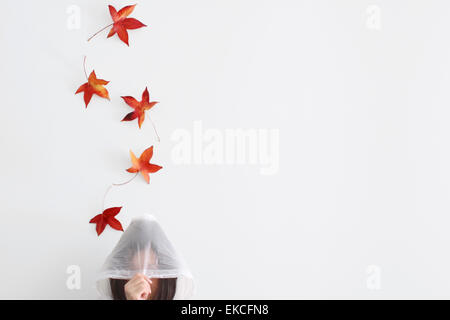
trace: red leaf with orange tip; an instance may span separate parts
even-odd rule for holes
[[[150,109],[159,102],[155,102],[157,101],[150,102],[149,93],[147,87],[146,87],[142,95],[142,98],[140,102],[133,97],[129,96],[121,96],[124,100],[130,107],[135,110],[126,115],[121,121],[131,121],[137,118],[139,127],[140,129],[145,117],[145,111]]]
[[[88,81],[79,87],[75,94],[79,93],[84,92],[84,101],[87,109],[87,107],[93,95],[94,94],[95,94],[103,98],[110,99],[109,96],[107,89],[103,86],[108,84],[110,82],[102,79],[97,79],[94,69],[89,76]]]
[[[112,36],[117,33],[120,39],[129,46],[128,39],[128,34],[127,30],[137,29],[143,27],[147,26],[138,20],[134,18],[127,18],[133,11],[136,5],[132,5],[126,6],[118,11],[111,5],[107,6],[109,7],[110,14],[114,22],[98,31],[90,37],[87,41],[89,41],[98,34],[111,26],[112,26],[108,35],[108,38]]]
[[[145,150],[141,155],[139,160],[130,149],[130,154],[132,163],[132,167],[126,170],[131,173],[136,173],[140,172],[148,184],[150,179],[149,173],[154,173],[163,168],[159,165],[151,164],[150,161],[153,155],[153,146]]]
[[[89,223],[96,223],[96,229],[98,236],[103,232],[106,226],[106,225],[110,225],[113,229],[121,231],[123,231],[123,228],[121,224],[115,217],[120,211],[122,207],[113,207],[106,209],[100,214],[91,219]]]
[[[117,12],[115,8],[111,5],[109,5],[109,10],[112,18],[114,22],[112,27],[108,35],[108,38],[112,36],[117,33],[118,37],[125,43],[129,46],[128,39],[128,34],[127,30],[137,29],[146,26],[138,20],[133,18],[128,18],[134,9],[136,5],[132,5],[126,6],[121,9]]]

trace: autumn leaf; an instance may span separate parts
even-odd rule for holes
[[[153,155],[153,146],[145,150],[141,155],[139,160],[130,149],[130,154],[132,163],[132,167],[126,170],[131,173],[136,173],[140,172],[148,184],[150,181],[149,173],[154,173],[163,168],[159,165],[151,164],[150,161]]]
[[[103,232],[106,226],[106,225],[110,225],[113,229],[121,231],[123,231],[122,225],[121,224],[115,217],[120,211],[123,207],[113,207],[106,209],[100,214],[91,219],[89,223],[96,223],[96,229],[98,236]]]
[[[121,96],[124,100],[130,107],[135,110],[126,115],[121,121],[131,121],[137,118],[139,127],[140,129],[145,117],[145,111],[150,109],[159,102],[155,102],[157,101],[150,102],[149,93],[147,87],[146,87],[142,95],[142,100],[139,102],[134,98],[130,96]]]
[[[133,11],[136,5],[137,4],[124,7],[118,11],[111,5],[107,6],[109,7],[110,14],[113,20],[113,23],[107,26],[96,33],[87,40],[89,41],[96,35],[110,26],[112,26],[109,33],[107,37],[111,37],[117,33],[118,37],[125,43],[129,46],[128,38],[128,34],[127,30],[137,29],[143,27],[147,26],[138,20],[134,18],[127,18]]]
[[[93,70],[89,76],[88,81],[79,87],[75,94],[79,93],[84,92],[84,101],[87,109],[87,107],[93,95],[94,94],[95,94],[103,98],[110,99],[109,96],[107,89],[103,86],[108,84],[110,82],[102,79],[97,79],[97,77],[94,70]]]

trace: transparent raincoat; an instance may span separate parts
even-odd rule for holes
[[[113,298],[109,279],[131,279],[135,274],[140,273],[145,275],[150,278],[176,278],[176,288],[174,299],[190,299],[194,293],[194,284],[192,276],[187,266],[182,257],[178,254],[155,218],[151,215],[145,215],[145,216],[133,219],[130,224],[121,237],[119,241],[107,258],[100,272],[97,282],[97,288],[102,299],[111,299]]]

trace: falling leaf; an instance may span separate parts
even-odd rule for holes
[[[123,229],[121,224],[115,217],[120,211],[123,207],[112,207],[107,209],[106,209],[100,214],[91,219],[89,223],[96,223],[96,230],[98,235],[100,235],[104,230],[105,229],[106,225],[110,225],[113,229],[121,231],[123,231]]]
[[[97,79],[95,72],[93,70],[89,76],[88,81],[79,87],[75,94],[79,93],[84,92],[84,101],[87,109],[87,107],[91,99],[93,94],[95,94],[103,98],[105,98],[109,100],[109,95],[107,89],[103,86],[108,84],[110,82],[102,79]]]
[[[163,168],[159,165],[151,164],[150,161],[153,155],[153,146],[145,150],[141,155],[139,160],[130,149],[130,154],[132,163],[132,167],[126,170],[131,173],[136,173],[140,172],[148,184],[150,180],[149,173],[154,173]]]
[[[133,11],[136,5],[137,4],[124,7],[117,12],[113,6],[109,5],[110,14],[114,22],[110,24],[98,31],[90,37],[87,41],[89,41],[98,34],[103,31],[112,26],[108,35],[108,38],[112,36],[117,33],[120,39],[129,46],[128,39],[128,34],[127,29],[136,29],[147,26],[134,18],[127,18]]]
[[[147,87],[146,87],[142,95],[142,99],[139,103],[134,97],[128,96],[121,96],[124,100],[130,107],[135,110],[126,115],[121,121],[131,121],[137,118],[139,127],[140,129],[145,117],[145,111],[150,109],[159,102],[155,102],[157,101],[150,102],[149,93]]]
[[[117,12],[113,6],[109,5],[109,10],[112,18],[114,22],[112,27],[108,35],[108,38],[112,36],[117,33],[118,37],[125,43],[129,46],[128,39],[128,34],[127,29],[136,29],[147,26],[142,23],[136,19],[132,18],[127,18],[133,11],[136,5],[125,6]]]

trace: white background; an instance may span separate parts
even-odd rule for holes
[[[101,212],[104,192],[111,183],[128,180],[129,149],[139,154],[148,146],[155,145],[154,163],[164,166],[147,185],[141,176],[126,186],[112,189],[106,200],[106,206],[124,205],[118,217],[126,227],[133,216],[153,212],[190,266],[197,281],[199,298],[450,298],[448,249],[450,224],[450,5],[449,1],[365,0],[255,1],[243,0],[140,1],[132,15],[150,27],[130,31],[130,48],[105,31],[88,43],[85,39],[111,21],[106,4],[114,4],[117,9],[131,3],[120,1],[3,1],[0,23],[1,152],[0,163],[0,271],[1,277],[0,298],[32,298],[95,299],[94,275],[122,233],[107,228],[99,238],[89,219]],[[265,177],[255,165],[175,165],[171,157],[171,134],[178,129],[190,130],[197,119],[207,128],[271,128],[280,130],[279,172]],[[147,85],[152,98],[161,102],[147,114],[156,123],[162,142],[157,142],[148,118],[140,131],[136,122],[119,122],[131,110],[120,98],[121,94],[139,97]],[[81,96],[73,93],[85,80],[81,62],[86,54],[88,72],[94,68],[99,78],[111,81],[108,87],[112,102],[94,97],[86,110]],[[68,290],[66,268],[71,265],[81,266],[81,290]],[[366,28],[368,5],[377,5],[381,10],[381,30]],[[81,28],[72,30],[67,27],[67,8],[73,4],[81,9]],[[366,285],[370,264],[381,269],[381,289],[372,291]]]

